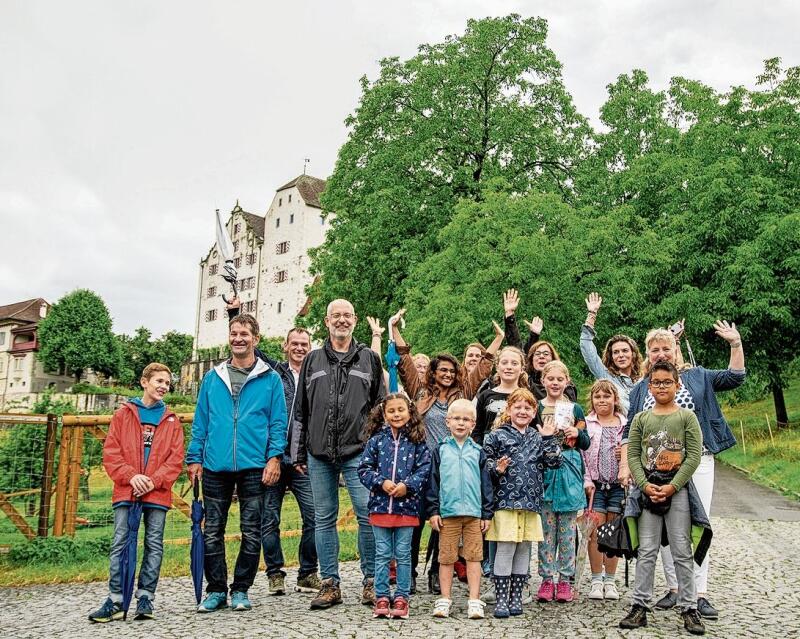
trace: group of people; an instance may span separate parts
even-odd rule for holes
[[[639,544],[632,609],[619,625],[630,629],[646,625],[659,549],[669,590],[655,605],[658,609],[680,608],[687,631],[703,634],[703,619],[719,617],[708,598],[708,548],[715,454],[735,444],[715,394],[736,387],[745,379],[743,347],[735,325],[720,321],[713,327],[732,349],[728,369],[711,370],[682,363],[679,330],[653,329],[646,337],[644,358],[632,337],[614,334],[598,354],[594,330],[603,299],[594,292],[586,298],[587,316],[580,335],[581,353],[595,380],[583,411],[568,369],[552,343],[542,340],[543,322],[538,316],[528,323],[528,342],[523,346],[515,315],[520,296],[512,289],[503,294],[505,324],[488,347],[470,343],[461,361],[449,354],[413,355],[395,320],[389,330],[401,359],[398,368],[402,391],[387,394],[381,355],[382,326],[371,317],[372,345],[360,344],[352,337],[358,318],[347,299],[329,303],[325,320],[328,335],[321,347],[313,350],[307,331],[293,328],[284,342],[285,363],[271,360],[255,348],[260,335],[257,320],[230,305],[229,359],[207,373],[200,390],[186,461],[191,482],[201,481],[206,512],[205,549],[206,596],[197,611],[246,610],[263,549],[271,594],[285,594],[279,527],[282,499],[289,488],[297,498],[303,521],[297,590],[315,592],[310,609],[327,608],[342,602],[338,564],[339,481],[343,479],[357,520],[363,603],[373,607],[373,617],[407,618],[416,580],[423,528],[430,525],[428,586],[438,597],[431,614],[446,618],[451,612],[454,573],[469,583],[468,618],[484,618],[487,600],[498,618],[522,614],[534,541],[538,547],[538,602],[570,602],[575,596],[577,520],[590,515],[601,524],[623,515],[637,517]],[[122,617],[118,559],[127,534],[124,513],[134,500],[162,513],[183,461],[183,446],[173,434],[175,418],[162,404],[169,378],[159,363],[142,377],[143,397],[124,406],[113,416],[103,461],[114,482],[115,533],[107,601],[89,619],[107,621]],[[161,556],[164,516],[145,516],[145,554],[137,592],[136,618],[151,618]],[[595,533],[589,543],[592,600],[619,599],[615,578],[617,560],[600,553]],[[239,501],[242,540],[230,588],[223,536],[234,491]],[[489,578],[494,588],[481,594],[481,577]],[[692,526],[705,531],[693,548]]]

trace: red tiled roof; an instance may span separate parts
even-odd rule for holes
[[[326,185],[326,181],[309,175],[303,174],[277,189],[278,192],[296,186],[301,196],[307,205],[317,208],[321,208],[319,197],[324,190]]]
[[[5,320],[16,320],[16,321],[37,323],[41,320],[40,313],[40,308],[42,304],[49,305],[42,297],[32,299],[3,306],[0,306],[0,321]]]

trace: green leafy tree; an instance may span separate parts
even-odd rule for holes
[[[284,360],[285,356],[283,349],[283,338],[277,337],[266,337],[262,336],[257,346],[259,350],[260,350],[272,359],[280,361]]]
[[[174,374],[179,374],[182,365],[190,359],[192,354],[193,336],[175,331],[168,331],[153,343],[152,361],[157,361],[162,363],[169,367]]]
[[[78,381],[85,370],[90,368],[98,372],[110,375],[116,374],[119,368],[121,356],[119,346],[112,331],[112,321],[106,305],[98,295],[86,289],[77,289],[63,297],[53,305],[48,314],[38,325],[38,337],[41,344],[38,356],[48,370],[62,370],[71,375]]]
[[[546,45],[547,25],[543,19],[510,15],[499,19],[470,20],[463,35],[447,37],[442,43],[420,45],[418,54],[404,62],[395,57],[383,59],[377,80],[361,79],[362,95],[357,109],[346,121],[350,136],[339,152],[336,167],[322,198],[323,209],[336,215],[324,244],[312,253],[312,272],[323,276],[310,288],[313,300],[309,322],[319,325],[328,301],[341,296],[353,301],[359,315],[384,317],[403,297],[410,268],[437,251],[437,234],[451,219],[458,200],[480,200],[484,182],[502,176],[510,189],[520,193],[531,189],[568,195],[573,164],[582,156],[588,126],[575,109],[561,79],[561,63]],[[366,323],[362,323],[360,335],[367,335]]]
[[[118,335],[117,339],[120,345],[122,354],[122,363],[119,378],[123,384],[137,387],[144,367],[154,359],[154,346],[151,340],[151,331],[143,326],[137,328],[133,336],[123,335]]]

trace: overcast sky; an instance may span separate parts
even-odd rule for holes
[[[347,133],[342,121],[357,106],[360,76],[374,78],[382,56],[411,57],[420,43],[441,41],[446,34],[463,33],[467,19],[514,12],[545,17],[549,23],[548,43],[563,64],[566,84],[581,112],[595,122],[609,82],[635,67],[646,70],[656,88],[664,88],[673,75],[689,76],[723,90],[734,84],[752,84],[766,57],[781,56],[786,65],[800,65],[800,3],[707,0],[534,2],[453,0],[334,0],[279,2],[140,1],[0,1],[0,305],[40,296],[53,302],[74,288],[89,288],[100,294],[109,306],[117,332],[130,332],[144,324],[157,336],[170,329],[193,332],[199,261],[214,241],[214,209],[229,211],[238,199],[245,210],[264,214],[276,188],[302,172],[304,156],[310,158],[309,174],[326,178]]]

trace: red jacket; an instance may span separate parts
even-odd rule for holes
[[[184,434],[179,418],[168,407],[154,433],[147,466],[143,464],[144,454],[142,427],[136,406],[127,402],[117,410],[112,418],[103,451],[103,466],[114,483],[112,503],[123,501],[134,501],[133,490],[129,482],[134,475],[143,474],[149,477],[155,485],[154,489],[142,497],[142,502],[160,505],[169,508],[172,503],[171,488],[182,470],[184,457]]]

